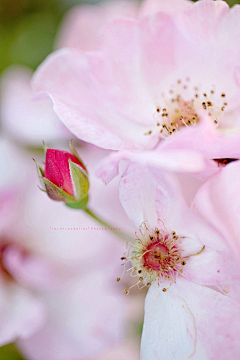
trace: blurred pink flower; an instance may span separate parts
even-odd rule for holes
[[[2,344],[19,338],[17,345],[26,358],[45,360],[59,359],[57,360],[82,359],[100,356],[101,353],[117,346],[119,342],[124,341],[126,324],[129,318],[131,307],[121,293],[116,282],[118,261],[125,247],[125,243],[117,239],[114,230],[103,230],[103,226],[93,220],[83,211],[70,209],[63,205],[49,200],[36,186],[36,176],[33,165],[30,171],[24,153],[19,151],[17,155],[23,162],[15,164],[14,149],[10,146],[4,150],[11,153],[13,166],[12,170],[17,173],[20,165],[25,178],[18,188],[19,203],[15,201],[14,218],[8,221],[8,226],[4,226],[4,234],[9,240],[2,253],[0,263],[22,292],[25,288],[31,295],[34,290],[34,297],[27,302],[20,293],[14,298],[13,303],[8,296],[8,307],[10,316],[6,317],[6,325],[2,327],[4,335]],[[103,211],[109,207],[107,218],[112,221],[114,225],[131,232],[133,228],[131,224],[121,207],[118,197],[118,183],[116,182],[107,189],[100,180],[90,174],[92,186],[90,193],[90,206],[93,211]],[[88,145],[83,150],[87,165],[91,169],[101,156],[107,152]],[[45,310],[45,317],[40,318],[34,308],[34,298]],[[30,307],[25,321],[25,310],[23,306]],[[6,154],[2,150],[0,160],[6,158]],[[18,181],[16,175],[12,180],[12,185]],[[19,308],[18,313],[14,310],[15,302]],[[6,290],[10,292],[10,281],[6,286]],[[7,329],[11,326],[12,332],[9,336]],[[8,308],[0,306],[0,312]],[[10,208],[5,206],[4,214]],[[30,180],[34,174],[35,182]],[[5,288],[0,285],[0,292]],[[4,182],[0,186],[4,190]],[[25,335],[26,341],[21,339]]]
[[[59,120],[52,109],[50,100],[37,101],[33,99],[34,96],[30,84],[30,80],[32,76],[32,71],[26,67],[18,65],[19,66],[10,67],[6,70],[4,72],[1,79],[1,122],[2,130],[5,135],[13,140],[28,146],[41,146],[43,139],[48,142],[65,138],[69,136],[69,132]]]
[[[124,255],[123,263],[132,259],[134,273],[138,276],[137,286],[150,286],[146,299],[141,351],[141,359],[163,358],[168,360],[175,359],[217,359],[224,360],[228,358],[236,360],[240,357],[240,343],[237,335],[240,329],[238,319],[240,315],[240,264],[237,255],[239,251],[239,203],[238,180],[240,176],[240,163],[236,161],[225,168],[218,174],[200,187],[192,204],[194,211],[190,209],[184,197],[180,186],[174,175],[131,163],[122,175],[120,186],[120,199],[129,217],[137,227],[142,224],[138,241],[134,245],[132,253]],[[228,209],[233,216],[229,218]],[[130,293],[127,288],[124,293]]]
[[[21,340],[18,344],[20,349],[26,357],[35,360],[49,360],[56,359],[60,360],[77,359],[83,359],[95,356],[110,348],[123,339],[125,322],[127,315],[123,313],[128,309],[123,300],[110,283],[111,281],[109,274],[112,270],[111,265],[105,269],[97,267],[93,268],[89,267],[77,272],[80,275],[73,275],[59,291],[45,293],[44,296],[48,311],[48,318],[45,326],[37,333],[32,337],[25,340]],[[112,277],[112,281],[116,280]]]
[[[203,154],[206,159],[222,158],[226,157],[235,158],[240,156],[238,111],[240,106],[239,59],[239,43],[236,38],[239,31],[239,5],[230,9],[224,1],[203,0],[196,3],[181,1],[171,1],[171,6],[160,0],[156,8],[150,0],[139,20],[129,19],[114,20],[106,26],[101,39],[101,50],[82,53],[79,49],[62,49],[50,55],[37,70],[32,81],[35,92],[42,92],[52,100],[55,112],[66,126],[79,138],[104,148],[116,150],[128,149],[136,151],[155,148],[159,142],[159,152],[163,149],[168,151],[181,149],[197,151]],[[176,13],[172,8],[177,2],[182,10]],[[154,11],[160,11],[148,17],[143,16]]]
[[[24,249],[19,242],[19,235],[14,241],[9,234],[8,229],[13,227],[15,224],[17,213],[21,204],[20,188],[26,180],[27,175],[27,171],[22,173],[23,167],[23,162],[20,152],[15,152],[14,148],[1,138],[0,141],[0,165],[1,169],[0,190],[0,281],[0,298],[1,296],[0,307],[1,324],[0,333],[0,346],[7,344],[21,338],[29,337],[43,325],[46,316],[45,307],[41,300],[27,286],[23,286],[9,269],[9,263],[11,260],[13,251],[19,257],[24,258],[26,262],[31,263],[29,267],[30,273],[37,266],[41,266],[41,262],[39,258],[33,256]],[[20,272],[21,266],[15,264],[16,274]],[[13,158],[16,163],[12,164]]]

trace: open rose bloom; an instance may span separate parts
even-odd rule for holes
[[[3,168],[0,184],[1,215],[0,232],[0,346],[14,341],[21,354],[28,360],[185,360],[240,360],[240,354],[240,145],[240,6],[229,7],[225,1],[200,0],[195,3],[188,0],[146,0],[141,3],[121,0],[74,7],[66,16],[56,39],[55,51],[46,58],[33,75],[25,68],[11,68],[3,75],[1,89],[1,119],[4,138],[0,139],[0,162]],[[11,143],[12,139],[22,146],[38,146],[42,140],[58,146],[49,148],[44,144],[45,156],[27,149],[20,151]],[[69,131],[79,139],[77,152],[70,141],[70,150],[59,144],[69,136]],[[37,177],[30,159],[35,156],[41,191],[36,187]]]
[[[171,6],[164,5],[165,1],[158,1],[153,14],[153,0],[144,4],[137,20],[129,18],[115,20],[105,26],[101,33],[101,50],[85,52],[75,48],[67,48],[61,49],[50,55],[41,65],[35,74],[33,80],[33,89],[52,100],[54,111],[71,132],[79,138],[104,148],[119,150],[127,149],[133,151],[152,149],[157,152],[178,150],[197,151],[207,159],[239,157],[239,117],[238,112],[240,104],[239,55],[240,44],[237,39],[239,31],[239,6],[230,8],[224,1],[203,0],[195,4],[188,1],[177,0],[171,2]],[[177,3],[179,12],[172,11]]]
[[[240,342],[238,336],[239,330],[240,298],[239,226],[240,222],[239,203],[239,187],[240,163],[229,164],[220,174],[213,177],[198,190],[190,207],[178,182],[173,175],[160,172],[150,168],[143,169],[135,164],[130,164],[122,177],[120,185],[120,198],[127,213],[140,230],[135,243],[129,244],[129,249],[122,257],[124,267],[129,261],[133,262],[131,275],[135,278],[137,287],[150,287],[146,300],[141,352],[143,360],[154,359],[186,359],[190,358],[202,360],[213,359],[225,359],[227,355],[231,359],[237,360],[240,355]],[[126,295],[131,292],[132,287],[125,290]],[[141,173],[141,181],[138,180]]]

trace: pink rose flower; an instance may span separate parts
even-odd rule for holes
[[[129,250],[122,256],[122,263],[132,262],[132,276],[134,276],[138,287],[150,287],[146,299],[141,351],[141,359],[163,358],[167,360],[192,358],[197,359],[217,359],[224,360],[228,357],[237,360],[240,355],[239,331],[240,301],[239,224],[239,190],[240,164],[237,160],[229,165],[199,188],[193,201],[188,205],[189,200],[183,196],[183,191],[175,176],[169,173],[131,163],[123,172],[120,183],[120,198],[123,206],[129,217],[140,230],[135,243],[129,244]],[[125,290],[126,295],[131,291],[131,287]],[[188,196],[192,189],[187,188]]]
[[[171,1],[172,5],[166,6],[161,0],[155,8],[158,13],[152,13],[150,1],[140,20],[128,19],[115,20],[106,26],[101,38],[102,42],[100,51],[83,52],[76,49],[62,49],[50,55],[37,70],[33,79],[33,87],[36,92],[45,92],[52,101],[56,113],[66,126],[79,138],[104,148],[116,150],[126,149],[136,151],[147,149],[153,149],[159,144],[157,151],[190,150],[201,152],[206,159],[239,157],[239,130],[238,109],[240,105],[239,68],[239,43],[237,39],[239,20],[239,5],[230,9],[224,1],[203,0],[196,3],[181,1]],[[170,8],[176,3],[181,9],[176,13]],[[149,13],[149,17],[143,15]]]

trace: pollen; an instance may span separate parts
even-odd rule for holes
[[[165,138],[175,133],[185,127],[196,126],[201,121],[201,117],[204,116],[202,110],[206,111],[206,116],[215,127],[219,127],[219,120],[224,114],[225,108],[227,105],[225,93],[217,92],[214,85],[210,88],[202,90],[203,86],[192,86],[190,77],[187,77],[185,81],[179,79],[176,83],[171,85],[170,89],[161,95],[158,102],[154,104],[156,109],[153,115],[156,125],[144,133],[145,135],[158,134],[160,137]]]
[[[137,236],[135,245],[129,242],[127,244],[127,251],[121,259],[125,258],[126,260],[121,264],[124,268],[121,278],[117,278],[117,281],[120,281],[126,272],[130,272],[130,277],[137,277],[137,282],[128,289],[124,289],[124,293],[128,295],[132,287],[137,286],[139,290],[147,286],[147,287],[151,286],[153,282],[157,282],[159,284],[166,280],[171,284],[176,281],[177,274],[182,274],[183,272],[182,267],[187,263],[183,259],[181,246],[181,237],[177,235],[175,231],[169,233],[165,227],[161,228],[149,229],[145,222],[140,225],[139,231],[141,236],[135,235]],[[128,269],[126,269],[127,263],[133,265]],[[162,292],[168,291],[163,287]]]

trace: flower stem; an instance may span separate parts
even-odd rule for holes
[[[88,208],[84,208],[86,209],[83,209],[87,214],[97,221],[106,228],[111,229],[113,229],[117,227],[110,224],[109,224],[101,219],[89,209]],[[115,234],[120,238],[125,241],[131,241],[133,240],[129,235],[124,232],[120,230],[114,230],[114,234]]]

